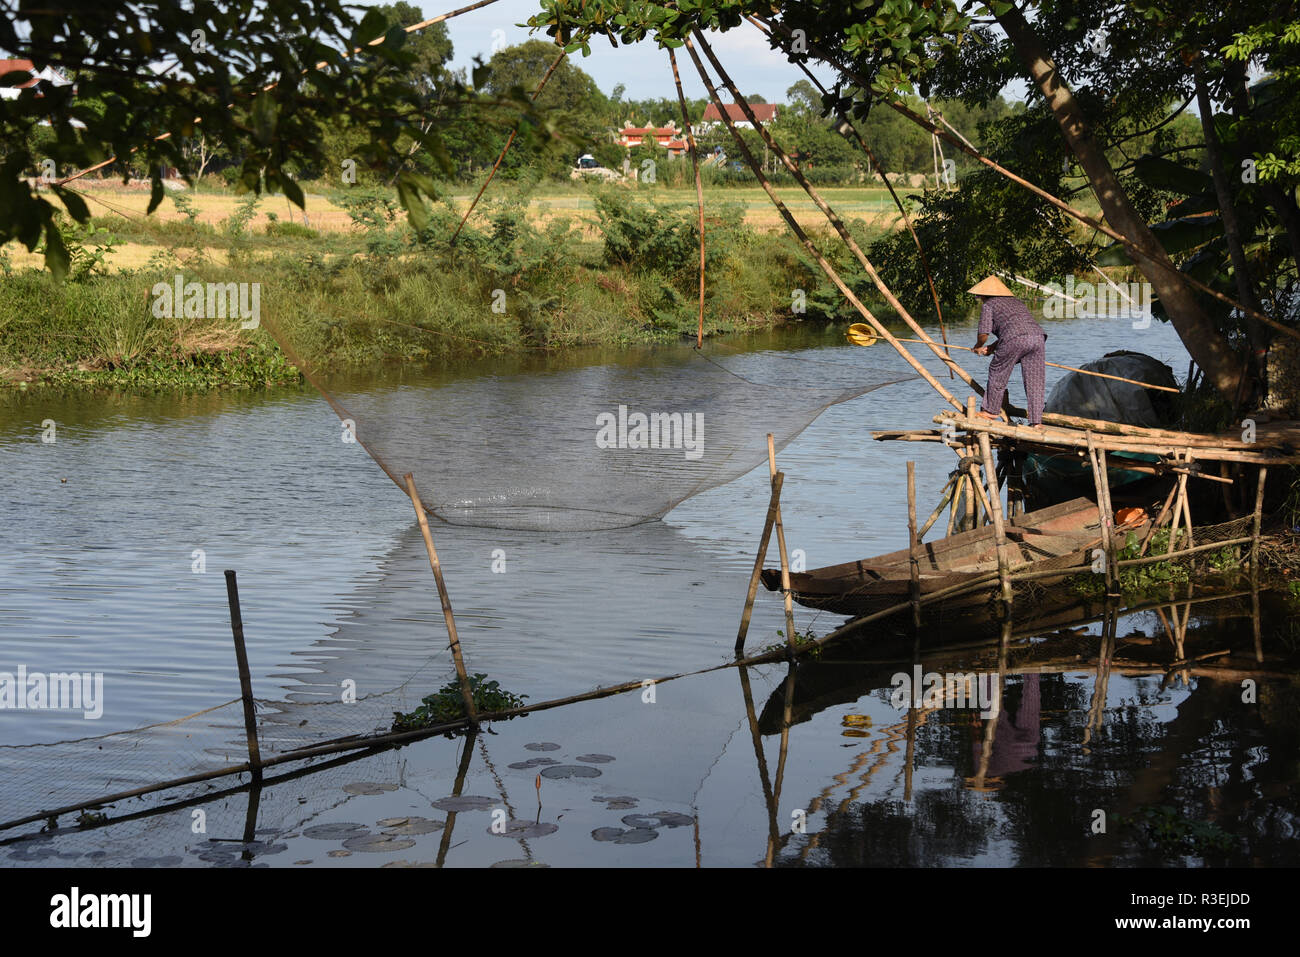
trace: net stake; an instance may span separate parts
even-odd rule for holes
[[[251,774],[254,781],[261,781],[261,761],[250,675],[244,639],[243,625],[238,593],[236,571],[228,568],[224,573],[226,581],[230,618],[241,690],[241,696]]]
[[[744,645],[764,561],[779,508],[780,494],[784,479],[783,473],[777,472],[771,481],[771,496],[759,547],[750,581],[735,648],[735,652],[738,658],[743,655]]]
[[[778,502],[775,518],[775,529],[777,534],[782,580],[782,588],[784,596],[784,607],[787,625],[787,644],[792,649],[796,648],[795,643],[791,580],[788,556],[780,508]],[[774,446],[774,433],[767,433],[767,445],[770,480],[774,483],[777,473]]]
[[[428,523],[426,512],[414,483],[413,474],[408,472],[404,477],[408,493],[412,501],[437,587],[447,628],[453,660],[458,674],[467,717],[472,727],[477,725],[477,717],[469,681],[463,660],[452,609]]]

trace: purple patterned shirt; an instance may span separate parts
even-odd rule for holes
[[[1035,321],[1028,307],[1016,297],[999,296],[988,298],[983,304],[976,336],[993,334],[1000,340],[1012,340],[1041,336],[1045,339],[1047,335]]]

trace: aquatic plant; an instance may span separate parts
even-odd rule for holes
[[[1161,805],[1139,809],[1132,817],[1114,815],[1114,821],[1134,833],[1148,846],[1169,853],[1186,853],[1200,856],[1215,852],[1223,853],[1231,850],[1236,842],[1233,836],[1214,823],[1194,820],[1175,807]]]
[[[456,721],[466,717],[464,703],[459,680],[453,679],[436,692],[423,698],[420,706],[408,713],[394,712],[393,731],[416,730]],[[518,695],[502,690],[497,680],[487,680],[487,674],[478,673],[469,678],[472,699],[476,711],[480,713],[495,713],[523,707],[527,695]]]

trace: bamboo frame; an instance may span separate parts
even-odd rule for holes
[[[770,540],[771,534],[779,509],[779,501],[785,474],[778,472],[771,479],[771,491],[768,509],[753,570],[751,576],[734,651],[738,658],[743,654],[745,641],[760,578]]]

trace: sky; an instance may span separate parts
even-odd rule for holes
[[[606,95],[620,82],[626,87],[625,100],[676,96],[667,54],[652,41],[613,48],[604,37],[591,43],[592,55],[583,59],[580,52],[573,54],[574,63],[591,76]],[[786,90],[803,76],[801,71],[769,48],[763,34],[754,26],[747,24],[726,33],[710,35],[710,43],[744,96],[762,95],[767,102],[786,102]],[[530,39],[529,29],[518,26],[541,8],[536,0],[500,0],[493,4],[445,22],[454,46],[453,68],[471,67],[475,53],[488,60],[494,45],[513,45]],[[685,51],[679,51],[678,62],[686,96],[700,99],[707,94]],[[407,0],[422,8],[427,18],[465,5],[464,0]],[[830,82],[833,73],[827,68],[813,70],[823,82]],[[531,36],[549,41],[544,30]]]

